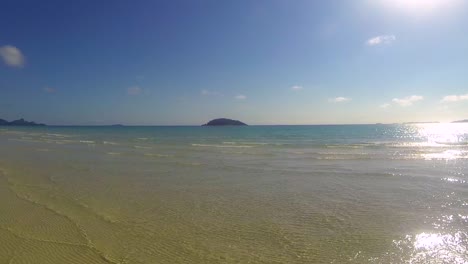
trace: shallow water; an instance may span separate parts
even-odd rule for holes
[[[295,126],[209,127],[78,127],[0,128],[0,263],[419,263],[468,263],[468,128],[467,124],[427,124],[420,125]]]

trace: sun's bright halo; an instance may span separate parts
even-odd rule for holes
[[[454,7],[459,0],[383,0],[387,6],[387,7],[392,8],[396,8],[400,10],[405,11],[416,14],[425,14],[434,12],[444,8]]]
[[[411,9],[418,10],[431,10],[435,9],[439,7],[445,3],[451,1],[443,0],[395,0],[395,4],[401,8]]]

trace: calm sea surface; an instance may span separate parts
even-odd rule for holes
[[[468,263],[468,124],[421,124],[413,125],[266,126],[234,127],[58,127],[22,128],[4,127],[0,129],[0,263],[309,263]]]

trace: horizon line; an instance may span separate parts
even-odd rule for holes
[[[461,119],[456,121],[446,122],[399,122],[383,123],[379,122],[371,123],[326,123],[304,124],[247,124],[247,126],[323,126],[346,125],[394,125],[429,124],[440,124],[463,123],[457,121],[462,121]],[[204,125],[190,124],[182,124],[178,125],[176,124],[170,125],[146,124],[133,124],[129,125],[123,124],[70,124],[62,124],[64,125],[56,124],[46,124],[45,127],[201,127]],[[236,127],[236,125],[227,125],[225,126],[213,126],[216,127]],[[13,127],[22,127],[20,126],[10,126]]]

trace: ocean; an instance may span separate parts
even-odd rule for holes
[[[318,263],[468,263],[468,124],[396,124],[391,125],[248,126],[244,127],[0,127],[0,263]]]

